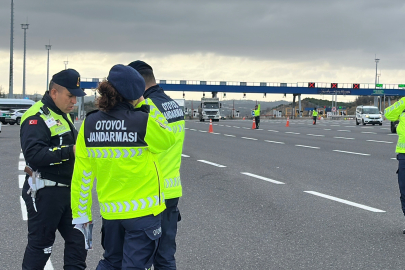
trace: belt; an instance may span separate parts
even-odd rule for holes
[[[65,187],[69,187],[69,185],[64,184],[49,180],[42,179],[44,182],[44,186],[56,186]]]

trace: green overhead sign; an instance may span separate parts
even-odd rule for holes
[[[383,87],[383,84],[376,84],[376,87]]]
[[[405,84],[399,84],[398,87],[403,88],[405,88]]]

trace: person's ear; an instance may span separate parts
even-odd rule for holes
[[[49,91],[49,95],[50,95],[52,99],[56,99],[57,91],[55,88],[53,88]]]

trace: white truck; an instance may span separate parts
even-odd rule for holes
[[[220,119],[220,109],[221,105],[219,101],[219,98],[201,98],[201,103],[198,109],[200,122],[203,121],[212,119],[212,121],[219,121]]]

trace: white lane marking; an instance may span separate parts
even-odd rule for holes
[[[22,218],[23,220],[27,220],[27,211],[26,207],[25,202],[21,196],[20,197],[20,201],[22,214]]]
[[[223,127],[225,125],[218,125]]]
[[[198,131],[195,129],[188,129],[192,131]]]
[[[235,126],[232,127],[236,128],[240,128],[241,127]]]
[[[336,130],[339,132],[352,132],[349,130]]]
[[[339,125],[329,125],[332,126],[341,126]]]
[[[370,156],[370,154],[359,153],[346,151],[338,150],[334,150],[332,151],[343,153],[353,154],[357,155]]]
[[[301,133],[291,132],[286,132],[284,133],[291,134],[299,135]]]
[[[389,135],[394,136],[398,134],[395,133],[393,134],[386,134]]]
[[[309,136],[322,137],[326,136],[325,135],[313,134],[306,134]]]
[[[190,157],[190,156],[183,154],[181,154],[182,157],[186,157],[186,158]]]
[[[397,158],[390,158],[393,160],[397,160]]]
[[[261,176],[246,172],[241,172],[241,174],[242,174],[253,177],[259,179],[270,182],[276,184],[285,184],[285,183],[271,179]]]
[[[252,140],[256,140],[258,139],[246,137],[241,137],[243,139]]]
[[[372,142],[383,143],[392,144],[393,142],[384,141],[372,140],[367,140],[368,142]]]
[[[23,175],[19,175],[19,188],[22,188],[24,184],[25,180],[25,177],[27,176]]]
[[[346,127],[351,128],[355,126],[343,126]]]
[[[264,130],[262,129],[255,129],[258,130]]]
[[[220,135],[222,133],[217,133],[214,132],[210,134],[214,134],[218,135],[219,134]]]
[[[362,127],[360,128],[370,129],[374,127],[372,127]]]
[[[204,160],[197,160],[197,161],[208,164],[213,166],[220,167],[226,167],[226,166],[218,164]]]
[[[316,149],[320,149],[320,147],[316,147],[303,145],[296,145],[294,146],[307,148]]]
[[[353,140],[356,138],[352,138],[340,137],[335,137],[333,138],[340,139]]]
[[[25,161],[19,161],[18,165],[18,169],[20,170],[24,170],[26,164]]]
[[[190,129],[186,127],[185,129],[187,130]]]
[[[280,131],[272,130],[267,130],[270,132],[278,132]]]
[[[235,135],[224,134],[224,136],[233,137],[235,137]]]
[[[381,128],[379,129],[389,130],[391,128]]]
[[[331,131],[331,129],[325,129],[323,130]]]
[[[250,129],[252,128],[242,127],[244,129]]]
[[[360,133],[367,134],[376,134],[378,133],[372,132],[362,132]]]
[[[198,130],[200,132],[206,133],[208,131]]]
[[[346,200],[331,196],[317,192],[313,191],[304,191],[304,192],[317,196],[321,197],[338,202],[356,207],[373,212],[379,213],[383,213],[387,211],[385,211],[360,204]]]
[[[266,142],[280,144],[286,144],[283,142],[271,141],[269,140],[263,140]]]
[[[44,270],[54,270],[53,266],[51,262],[50,258],[49,258],[45,266]]]
[[[24,157],[23,153],[20,153],[19,159],[20,157],[20,159],[24,159]]]
[[[232,127],[229,125],[224,125],[227,127]]]

